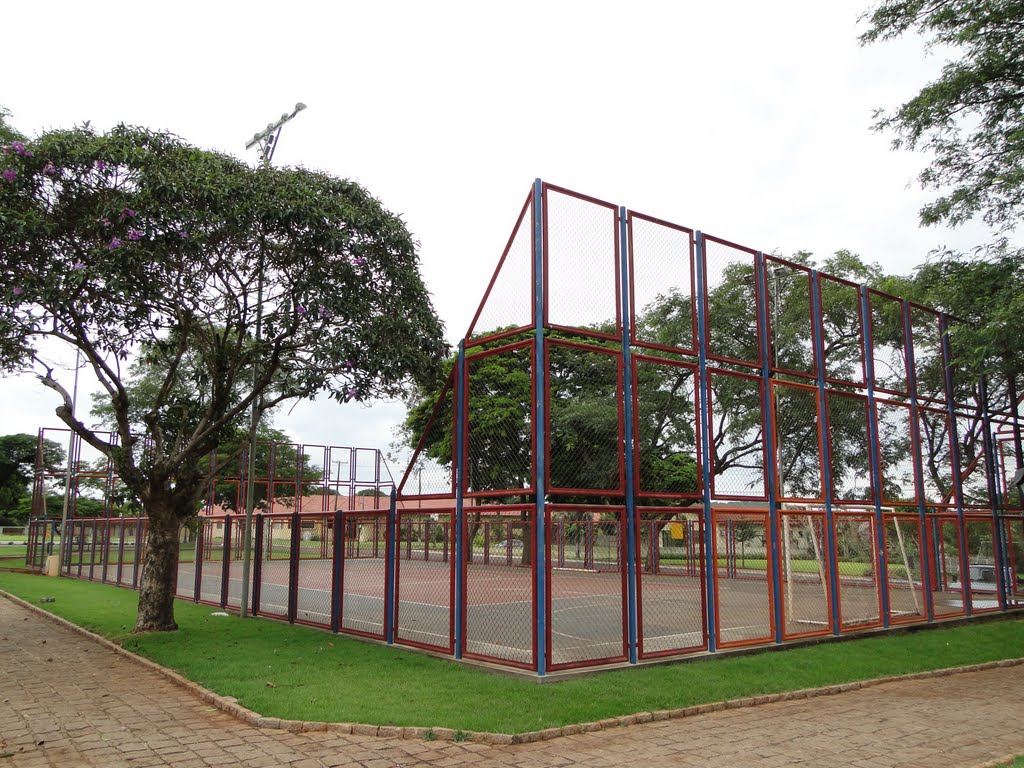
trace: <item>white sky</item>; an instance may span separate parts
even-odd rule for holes
[[[928,158],[889,150],[889,138],[869,131],[873,109],[901,104],[938,71],[942,57],[924,57],[922,41],[911,38],[862,50],[856,41],[869,0],[738,0],[715,3],[651,1],[389,2],[135,2],[41,0],[5,6],[0,103],[13,113],[12,124],[28,135],[89,120],[103,130],[121,122],[172,131],[191,143],[257,161],[243,146],[252,135],[301,100],[309,108],[284,128],[274,165],[301,165],[357,180],[402,217],[421,242],[422,273],[452,341],[464,334],[534,177],[765,251],[811,250],[820,258],[845,247],[895,273],[908,273],[938,245],[968,248],[985,240],[984,230],[919,229],[915,213],[928,198],[912,181]],[[386,448],[404,408],[301,404],[276,422],[298,441]],[[56,425],[56,397],[29,378],[0,380],[0,433],[33,432],[41,425]]]

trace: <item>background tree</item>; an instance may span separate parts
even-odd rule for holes
[[[149,522],[136,630],[174,630],[173,589],[181,522],[193,514],[206,485],[202,459],[228,439],[255,400],[267,409],[285,401],[326,392],[339,401],[400,395],[410,378],[431,381],[445,352],[440,325],[419,274],[414,241],[403,223],[357,184],[304,170],[251,169],[232,158],[194,148],[169,135],[121,126],[103,135],[86,128],[48,132],[32,142],[10,141],[0,155],[0,363],[6,371],[32,371],[64,401],[55,413],[84,441],[113,460],[121,481],[144,506]],[[119,445],[113,447],[71,413],[71,398],[54,357],[60,349],[79,350],[112,407]],[[141,350],[164,374],[156,394],[139,412],[126,385],[130,360]]]
[[[51,474],[57,474],[65,464],[66,458],[64,449],[56,443],[48,439],[44,441],[40,456],[38,437],[26,434],[0,435],[0,519],[11,525],[23,525],[30,514],[30,499],[37,461]]]
[[[940,75],[892,113],[878,112],[875,130],[894,132],[893,147],[925,151],[934,158],[918,178],[924,188],[942,192],[919,212],[923,224],[946,223],[956,225],[979,215],[995,229],[1011,229],[1024,213],[1024,58],[1024,4],[1016,0],[885,0],[865,16],[870,28],[860,36],[862,45],[893,39],[913,30],[926,38],[926,48],[951,54],[952,58],[943,65]]]

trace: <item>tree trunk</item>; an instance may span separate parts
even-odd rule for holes
[[[170,504],[158,502],[147,506],[147,534],[143,569],[140,576],[137,619],[134,632],[173,631],[178,628],[174,618],[174,595],[179,553],[179,535],[181,522]]]

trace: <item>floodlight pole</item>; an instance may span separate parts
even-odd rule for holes
[[[246,507],[243,534],[242,575],[240,606],[240,615],[243,619],[249,615],[249,584],[252,554],[252,526],[255,503],[255,461],[257,429],[262,408],[262,394],[254,398],[251,406],[247,456],[246,483]],[[290,114],[284,113],[276,122],[268,124],[264,130],[253,135],[246,145],[247,150],[257,145],[260,165],[269,170],[283,125],[307,107],[300,101]],[[258,254],[257,276],[256,319],[253,341],[257,349],[261,342],[263,306],[263,247]],[[259,370],[254,356],[252,378],[254,392],[259,376]],[[224,552],[225,561],[230,553]]]
[[[60,547],[60,561],[62,570],[66,560],[70,562],[70,549],[68,548],[65,556],[66,543],[70,541],[70,536],[66,533],[70,509],[70,501],[73,457],[75,441],[75,433],[71,431],[69,438],[65,479],[65,484],[60,531],[61,540]],[[71,414],[73,420],[76,409],[79,371],[81,363],[81,349],[76,349],[75,371],[72,395]],[[43,510],[45,517],[45,500]]]

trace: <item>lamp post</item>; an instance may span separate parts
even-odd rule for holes
[[[65,484],[60,531],[61,540],[60,547],[60,560],[61,566],[70,561],[70,550],[67,546],[66,542],[70,541],[70,536],[66,534],[70,509],[70,501],[73,457],[75,441],[75,433],[71,431],[69,438],[65,479]],[[77,395],[79,371],[81,364],[81,349],[76,349],[75,371],[72,395],[71,416],[74,420],[77,403]]]
[[[240,605],[240,614],[243,619],[249,615],[249,580],[251,568],[252,544],[252,523],[255,504],[255,459],[257,429],[262,408],[262,396],[258,395],[252,402],[248,440],[246,482],[246,506],[243,536],[243,566]],[[246,145],[247,150],[256,145],[261,166],[266,169],[270,168],[272,159],[283,125],[307,107],[304,103],[298,102],[291,113],[283,113],[277,121],[268,124],[264,131],[256,132]],[[253,341],[256,348],[261,342],[263,305],[263,247],[258,254],[257,274],[256,317]],[[252,377],[254,391],[259,377],[259,370],[254,355]]]

